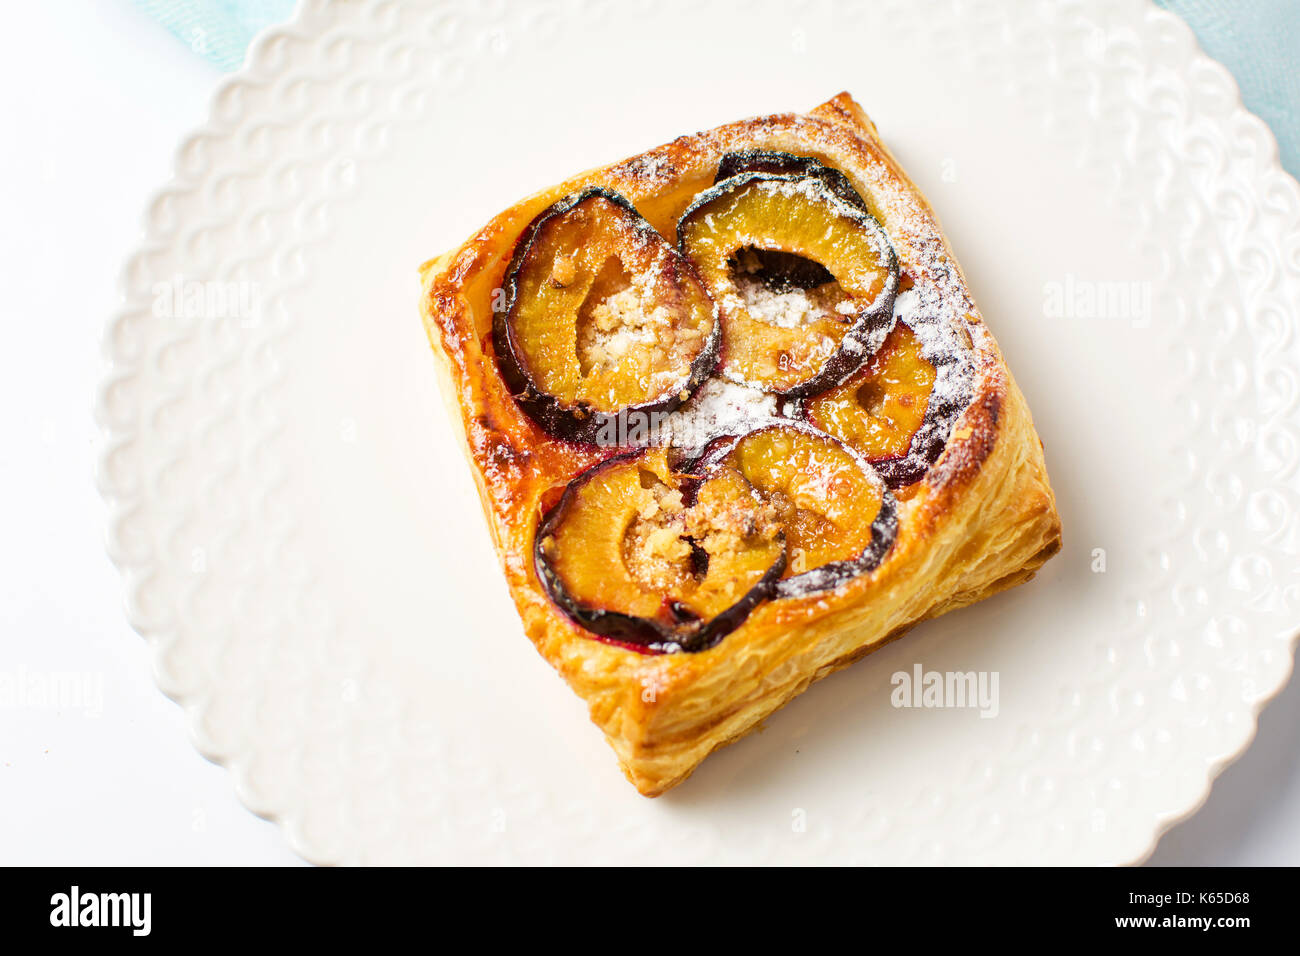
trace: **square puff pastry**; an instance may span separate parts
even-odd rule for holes
[[[459,247],[422,265],[422,312],[453,415],[463,426],[465,448],[504,573],[528,638],[588,706],[632,784],[645,796],[658,796],[684,780],[712,751],[740,738],[814,682],[899,636],[914,625],[1026,581],[1060,548],[1060,522],[1030,412],[968,292],[955,260],[928,204],[880,140],[874,125],[846,92],[804,115],[782,114],[746,120],[682,138],[622,162],[581,174],[506,209]],[[610,451],[554,439],[519,408],[494,358],[492,327],[507,269],[520,236],[539,213],[577,191],[597,186],[621,194],[672,244],[679,217],[696,196],[712,184],[724,154],[766,149],[816,159],[846,176],[884,228],[911,287],[930,294],[929,308],[961,346],[964,370],[947,440],[920,479],[899,490],[897,538],[878,566],[829,590],[762,602],[736,629],[703,651],[653,654],[597,639],[553,603],[534,568],[535,532],[559,489]]]

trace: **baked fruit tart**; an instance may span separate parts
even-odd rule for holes
[[[714,750],[739,738],[811,684],[924,621],[1028,580],[1060,548],[1060,522],[1030,412],[971,296],[933,213],[853,99],[843,93],[805,115],[781,114],[727,124],[575,177],[503,211],[458,248],[422,266],[422,311],[503,569],[529,639],[586,703],[636,789],[653,797],[680,783]]]

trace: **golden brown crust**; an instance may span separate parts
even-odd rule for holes
[[[803,116],[787,114],[751,119],[683,138],[620,163],[582,174],[511,206],[454,251],[422,266],[422,312],[442,373],[444,394],[454,405],[497,551],[526,632],[539,651],[587,703],[592,720],[604,731],[629,780],[646,796],[661,794],[686,778],[710,752],[742,736],[812,683],[926,620],[1027,580],[1060,547],[1060,525],[1041,450],[1027,406],[968,293],[955,260],[927,203],[878,139],[874,126],[846,93]],[[616,450],[569,444],[548,436],[519,409],[497,374],[491,343],[492,306],[519,233],[536,214],[569,192],[596,184],[623,193],[662,234],[673,237],[677,217],[696,193],[710,183],[722,153],[742,149],[775,149],[816,157],[846,173],[886,228],[903,268],[921,276],[938,269],[960,292],[974,363],[973,399],[957,421],[943,454],[901,505],[898,543],[878,568],[834,591],[763,604],[717,646],[698,653],[650,656],[594,640],[553,605],[536,578],[531,557],[534,531],[543,512],[570,479]]]

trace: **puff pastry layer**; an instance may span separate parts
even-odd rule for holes
[[[879,139],[875,127],[847,93],[803,115],[781,114],[746,120],[675,140],[625,161],[581,174],[504,210],[457,249],[423,264],[421,309],[453,416],[463,427],[464,445],[506,579],[530,641],[585,702],[638,792],[655,797],[680,783],[713,751],[743,736],[811,683],[858,659],[916,624],[1026,581],[1060,548],[1060,523],[1031,414],[976,306],[929,205]],[[875,388],[875,403],[905,423],[912,407],[912,439],[827,411],[826,394],[754,403],[759,418],[811,420],[862,451],[891,490],[891,545],[859,574],[838,578],[823,590],[776,589],[750,609],[741,624],[701,651],[639,647],[600,638],[557,605],[539,576],[537,531],[574,478],[627,449],[558,438],[523,408],[501,373],[492,333],[516,247],[535,219],[562,200],[593,189],[621,196],[672,247],[677,247],[681,217],[719,179],[719,165],[753,150],[811,159],[846,178],[849,200],[855,191],[898,257],[891,337],[877,321],[862,361],[827,384],[862,397]],[[693,428],[704,429],[724,401],[707,381],[684,404]],[[907,394],[929,395],[923,421]],[[909,348],[927,361],[906,365]]]

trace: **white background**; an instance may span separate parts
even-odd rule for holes
[[[154,688],[144,642],[125,624],[119,581],[103,550],[104,511],[94,487],[95,440],[90,402],[100,372],[99,339],[103,322],[116,306],[116,270],[135,244],[146,199],[168,178],[174,147],[203,117],[219,73],[125,0],[67,0],[16,7],[0,39],[0,143],[0,300],[6,334],[0,356],[0,514],[0,676],[14,682],[84,674],[87,705],[59,711],[32,700],[0,701],[0,864],[298,864],[276,828],[243,809],[225,772],[204,760],[190,745],[181,710]],[[1167,864],[1300,864],[1300,683],[1294,681],[1266,710],[1253,748],[1218,780],[1205,808],[1163,838],[1152,862]]]

